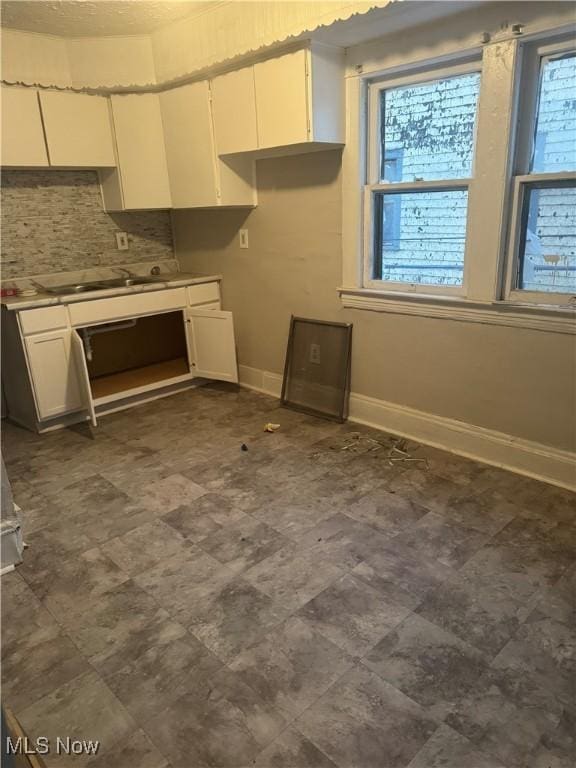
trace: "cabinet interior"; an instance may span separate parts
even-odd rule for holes
[[[190,374],[184,321],[182,310],[78,329],[84,347],[92,396],[95,401],[159,382]]]

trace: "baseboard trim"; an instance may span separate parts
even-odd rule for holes
[[[277,397],[281,395],[283,377],[279,374],[274,373],[246,366],[239,365],[239,373],[240,385],[249,389]]]
[[[571,490],[576,491],[576,454],[496,431],[359,394],[350,393],[350,421],[386,431],[444,450]],[[280,396],[282,384],[282,375],[246,366],[240,366],[240,384],[247,388],[276,397]]]

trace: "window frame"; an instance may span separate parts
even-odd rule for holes
[[[476,145],[480,96],[475,117],[471,177],[408,182],[381,182],[381,93],[386,90],[411,85],[421,85],[453,77],[476,73],[480,75],[482,86],[482,59],[476,56],[464,61],[423,68],[409,74],[403,73],[374,78],[367,82],[367,101],[365,159],[366,177],[364,181],[363,204],[362,288],[385,292],[462,298],[467,295],[468,285],[469,241],[468,234],[472,199],[470,193],[474,183],[476,156]],[[375,255],[376,199],[378,193],[464,190],[468,193],[465,243],[463,265],[463,283],[458,286],[434,285],[373,279]]]
[[[524,44],[522,48],[522,64],[519,75],[522,87],[522,98],[518,110],[516,126],[516,152],[512,185],[512,196],[509,212],[510,229],[505,258],[506,267],[503,291],[503,300],[518,304],[573,308],[576,301],[576,292],[531,291],[520,288],[521,248],[524,239],[523,226],[523,214],[527,189],[540,183],[576,181],[576,172],[531,173],[530,168],[533,154],[536,150],[536,127],[538,115],[538,102],[542,69],[545,61],[576,51],[576,46],[573,37],[548,43],[537,42]]]

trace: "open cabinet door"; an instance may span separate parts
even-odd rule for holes
[[[74,329],[71,334],[72,338],[72,354],[74,363],[76,366],[83,407],[88,411],[92,426],[97,426],[97,422],[90,383],[88,370],[82,340],[77,332]]]
[[[233,320],[232,312],[202,309],[188,309],[186,313],[188,342],[190,361],[194,375],[200,377],[237,383],[238,375]]]

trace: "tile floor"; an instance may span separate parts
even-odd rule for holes
[[[274,399],[225,386],[208,386],[102,419],[93,436],[86,426],[38,436],[5,424],[4,451],[16,499],[25,511],[28,548],[23,566],[3,578],[3,695],[31,736],[68,736],[102,741],[98,757],[48,758],[48,764],[116,768],[249,768],[569,768],[576,763],[576,715],[574,614],[576,585],[576,515],[571,493],[422,446],[413,455],[427,457],[428,469],[417,463],[390,463],[365,440],[345,451],[356,425],[336,425],[279,408]],[[267,420],[283,425],[275,435],[261,431]],[[386,437],[361,428],[363,436]]]

